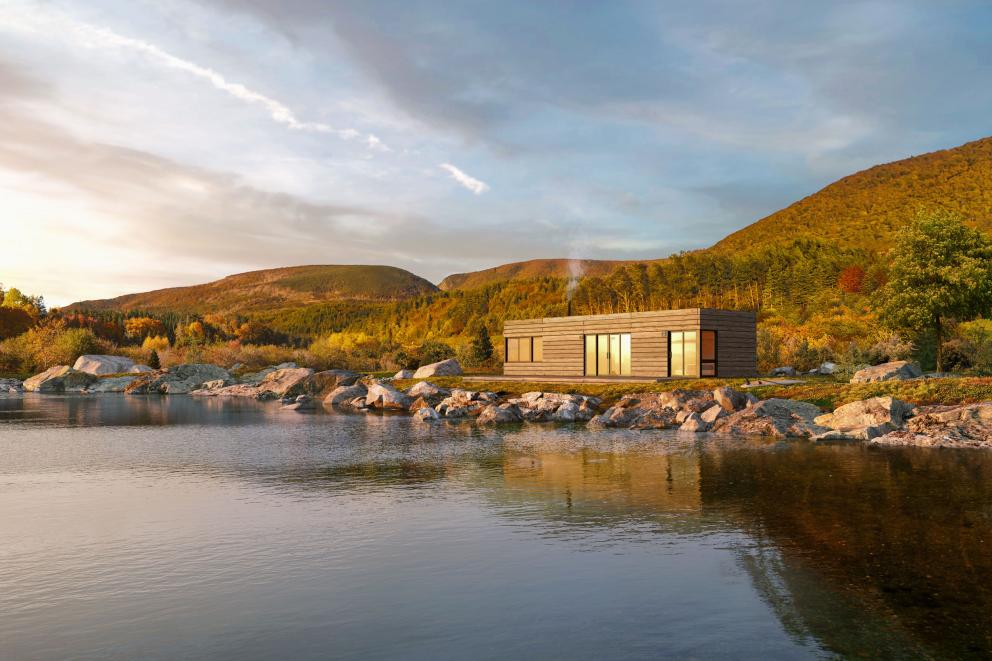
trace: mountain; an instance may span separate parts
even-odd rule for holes
[[[817,239],[833,243],[839,247],[883,251],[890,247],[893,234],[914,217],[919,209],[941,207],[960,213],[970,224],[987,232],[992,232],[992,138],[984,138],[960,146],[876,166],[840,179],[819,191],[724,238],[712,248],[719,252],[739,252],[756,247],[780,244],[798,239]]]
[[[197,313],[235,313],[300,306],[331,301],[395,301],[438,291],[437,287],[428,281],[400,268],[377,265],[313,265],[262,270],[233,275],[210,283],[130,294],[110,299],[82,301],[72,304],[69,309]]]
[[[614,260],[597,260],[557,258],[555,259],[537,259],[506,264],[479,271],[449,275],[439,284],[439,288],[444,291],[473,289],[495,283],[546,276],[563,278],[589,276],[601,276],[610,274],[616,267],[633,262]]]

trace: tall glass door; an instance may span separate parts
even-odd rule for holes
[[[620,376],[631,375],[631,334],[599,334],[585,336],[585,362],[584,373],[588,376]]]
[[[670,331],[669,336],[669,376],[692,377],[698,376],[698,343],[696,331]]]

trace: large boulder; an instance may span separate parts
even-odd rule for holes
[[[87,392],[94,393],[121,393],[137,379],[138,374],[126,376],[108,377],[98,378],[87,387]]]
[[[392,378],[395,380],[403,380],[410,379],[414,377],[414,371],[409,369],[401,369],[394,374]]]
[[[523,421],[523,417],[519,408],[513,404],[504,404],[500,405],[490,404],[483,409],[477,418],[477,424],[502,424],[517,423]]]
[[[461,367],[456,359],[452,358],[419,367],[412,377],[419,379],[440,376],[458,376],[463,374]]]
[[[864,383],[894,380],[906,380],[921,377],[922,372],[918,365],[908,361],[894,361],[861,369],[854,374],[850,383]]]
[[[691,412],[686,418],[679,428],[679,431],[684,432],[704,432],[709,430],[712,424],[706,421],[705,421],[699,413]]]
[[[103,375],[129,372],[135,365],[133,360],[124,356],[104,355],[82,355],[74,362],[73,369],[93,375]]]
[[[745,394],[726,386],[717,388],[713,392],[713,400],[724,410],[731,413],[745,408],[758,400],[750,393]]]
[[[782,366],[774,368],[770,371],[771,376],[784,376],[789,377],[796,376],[797,372],[795,368],[791,366]]]
[[[954,406],[940,406],[920,407],[916,416],[909,420],[904,430],[897,430],[871,440],[872,444],[887,445],[911,445],[927,447],[976,448],[992,448],[992,402],[985,402]]]
[[[451,394],[449,390],[437,386],[428,381],[421,381],[406,390],[406,394],[413,398],[422,398],[431,403],[436,404]]]
[[[367,394],[368,390],[364,384],[358,383],[346,386],[344,385],[338,387],[329,393],[323,400],[324,405],[344,406],[349,405],[357,399],[361,398],[363,402]]]
[[[842,439],[858,439],[869,440],[896,430],[902,427],[906,419],[915,413],[915,406],[888,396],[852,402],[837,408],[831,413],[821,415],[815,418],[814,423],[832,430],[816,436],[817,440]]]
[[[229,381],[231,377],[227,370],[217,366],[208,364],[183,364],[149,373],[140,375],[126,388],[125,392],[131,394],[187,394],[198,389],[205,383],[209,381],[222,380]]]
[[[442,418],[433,407],[429,406],[425,406],[416,410],[414,417],[422,422],[436,422]]]
[[[777,438],[797,437],[808,438],[827,431],[827,428],[817,425],[814,420],[822,413],[814,404],[800,401],[773,398],[759,402],[750,407],[717,420],[712,427],[712,431],[727,434],[747,436],[765,436]]]
[[[412,402],[412,398],[388,384],[380,382],[374,382],[369,384],[365,400],[366,405],[373,408],[397,410],[407,410]]]
[[[81,392],[97,379],[94,375],[76,370],[66,365],[52,367],[39,374],[33,376],[23,382],[23,389],[29,392],[48,393]]]

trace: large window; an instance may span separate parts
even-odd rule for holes
[[[543,337],[539,336],[534,337],[524,337],[506,338],[505,357],[505,362],[543,362]]]
[[[690,377],[701,376],[717,376],[717,342],[716,331],[704,330],[698,332],[698,342],[697,331],[669,331],[669,375]]]
[[[590,376],[625,376],[631,374],[631,334],[597,334],[599,335],[585,335],[585,375]]]

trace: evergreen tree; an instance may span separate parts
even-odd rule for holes
[[[161,366],[159,357],[157,351],[153,349],[150,353],[148,359],[148,366],[154,369],[160,369]]]
[[[920,214],[915,222],[900,232],[890,258],[889,281],[876,293],[875,302],[883,320],[893,328],[914,330],[918,332],[933,331],[936,341],[936,365],[938,372],[944,368],[943,351],[944,331],[949,322],[970,320],[992,311],[992,243],[979,231],[965,226],[956,215],[944,211],[933,211]]]
[[[470,358],[474,365],[483,365],[489,362],[493,358],[494,352],[494,347],[486,324],[479,324],[476,335],[471,343],[470,350]]]

